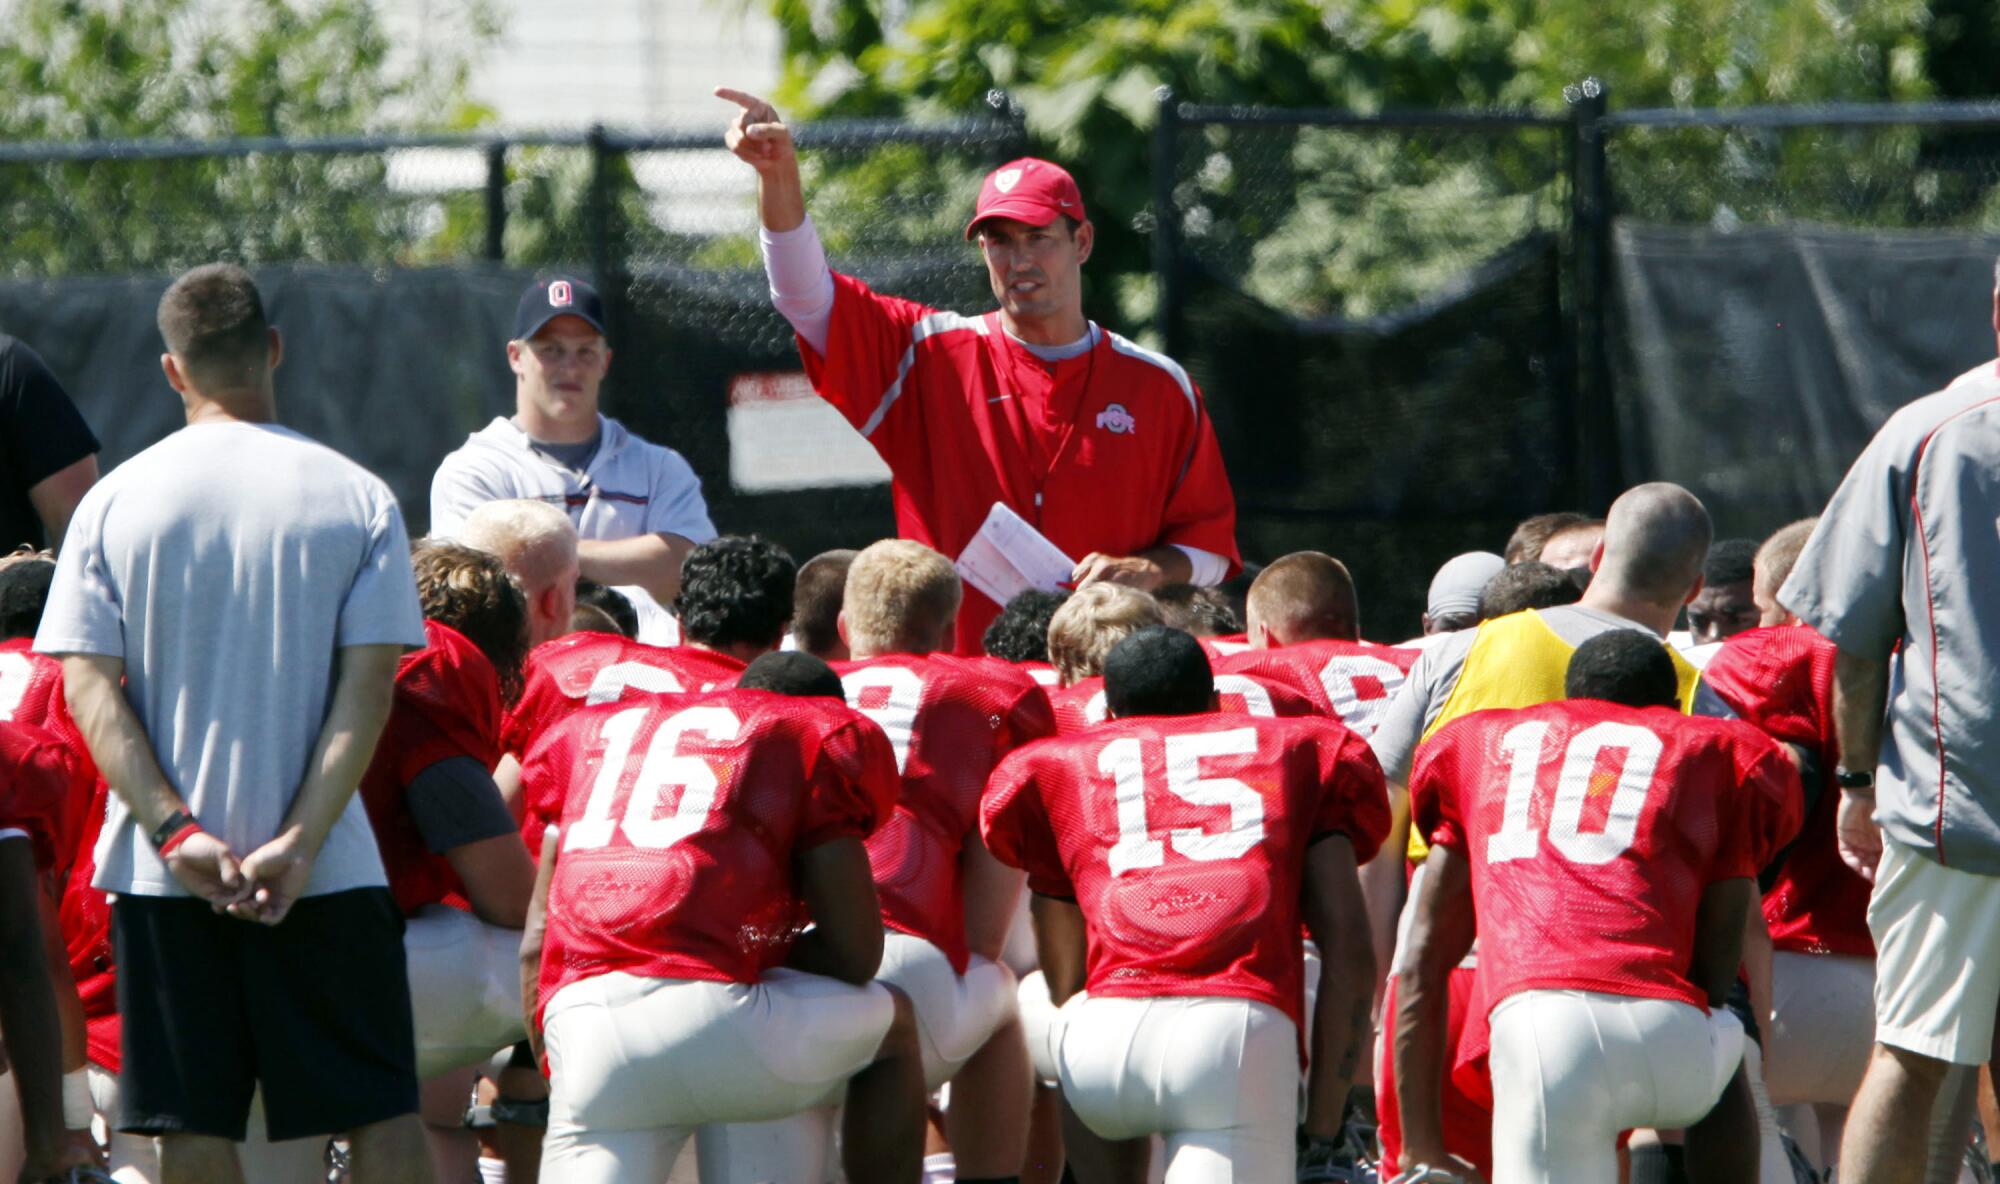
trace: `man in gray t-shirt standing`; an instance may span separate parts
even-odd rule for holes
[[[1928,1120],[1950,1067],[1984,1064],[1991,1056],[2000,986],[2000,639],[2000,369],[1989,361],[1937,393],[1907,404],[1885,423],[1837,488],[1777,598],[1781,604],[1837,645],[1833,709],[1840,751],[1838,837],[1843,858],[1874,883],[1867,920],[1878,951],[1875,995],[1876,1047],[1849,1113],[1839,1160],[1842,1183],[1901,1179],[1909,1163],[1922,1163]],[[2000,283],[1995,286],[1996,326],[2000,326]]]
[[[63,658],[68,705],[114,795],[97,850],[96,886],[111,893],[123,1042],[120,1129],[159,1136],[163,1182],[241,1179],[232,1143],[243,1139],[252,1090],[261,1085],[272,1141],[347,1133],[356,1181],[427,1180],[400,925],[357,788],[388,714],[399,655],[425,641],[399,508],[382,482],[332,451],[276,424],[272,377],[282,346],[247,272],[212,264],[181,276],[161,298],[165,376],[184,401],[188,426],[126,462],[87,495],[75,513],[35,646]]]

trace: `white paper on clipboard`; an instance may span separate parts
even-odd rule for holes
[[[978,532],[962,551],[955,565],[962,579],[996,603],[1003,606],[1020,593],[1032,589],[1054,591],[1074,574],[1075,562],[1005,504],[996,501]]]

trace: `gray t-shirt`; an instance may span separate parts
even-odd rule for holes
[[[1981,874],[2000,874],[2000,618],[2000,377],[1988,363],[1944,390],[1906,405],[1888,420],[1854,463],[1829,503],[1779,595],[1780,602],[1847,652],[1891,662],[1887,727],[1878,777],[1877,820],[1892,839],[1946,865]]]
[[[73,517],[35,645],[40,652],[113,655],[125,661],[127,696],[167,777],[203,826],[243,856],[275,836],[294,798],[328,710],[338,648],[368,644],[425,645],[404,525],[394,497],[379,479],[327,447],[276,425],[225,422],[186,427],[119,466],[88,493]],[[114,793],[96,853],[96,886],[109,892],[154,896],[186,896]],[[340,817],[317,858],[307,896],[387,883],[359,794]]]

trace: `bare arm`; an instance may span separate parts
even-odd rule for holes
[[[28,1161],[22,1179],[39,1179],[55,1174],[64,1139],[60,1086],[63,1050],[57,1005],[52,993],[37,900],[43,895],[34,863],[32,843],[18,839],[0,840],[0,1032],[19,1096]]]
[[[47,476],[28,489],[30,502],[45,528],[52,550],[59,551],[70,519],[83,496],[98,479],[99,471],[96,457],[93,453]]]
[[[463,884],[474,914],[482,921],[502,928],[519,929],[525,926],[533,893],[537,870],[518,834],[510,834],[472,841],[445,851],[443,856]]]
[[[308,763],[306,773],[277,836],[244,858],[242,871],[253,891],[231,909],[232,915],[273,925],[280,923],[307,886],[316,856],[347,806],[369,764],[391,708],[396,671],[403,649],[399,644],[344,646],[336,658],[336,678],[328,713]]]
[[[1755,881],[1747,876],[1715,882],[1704,890],[1697,910],[1694,955],[1689,975],[1693,985],[1704,992],[1711,1007],[1723,1006],[1743,962],[1745,929],[1744,912],[1755,905],[1758,897]]]
[[[884,940],[880,911],[865,847],[858,837],[842,837],[814,846],[799,855],[801,891],[815,926],[794,944],[787,966],[858,985],[872,980],[879,968]]]
[[[38,893],[39,926],[42,935],[49,980],[56,1008],[61,1041],[61,1068],[67,1073],[86,1068],[88,1054],[86,1018],[83,1005],[70,966],[61,928],[58,904],[54,891],[45,890]]]
[[[1306,925],[1321,952],[1323,969],[1316,1001],[1304,1124],[1308,1135],[1331,1139],[1340,1133],[1346,1100],[1372,1034],[1373,997],[1377,974],[1367,906],[1363,897],[1352,843],[1338,834],[1315,842],[1308,851],[1301,904]]]
[[[966,939],[971,952],[998,962],[1011,928],[1025,873],[1002,863],[989,852],[976,829],[967,835],[959,857],[962,874]]]
[[[1446,1148],[1442,1114],[1442,1095],[1446,1069],[1449,975],[1471,947],[1475,933],[1469,862],[1464,855],[1447,847],[1433,846],[1424,865],[1406,950],[1396,972],[1398,1000],[1393,1050],[1397,1097],[1404,1128],[1404,1168],[1426,1163],[1436,1167],[1452,1162]]]
[[[749,93],[729,88],[716,88],[716,96],[737,104],[742,109],[724,134],[727,147],[757,171],[759,180],[759,209],[761,221],[767,229],[778,232],[789,231],[803,223],[806,211],[796,154],[789,129],[769,101]]]
[[[1053,1004],[1059,1007],[1084,988],[1087,976],[1087,940],[1085,924],[1079,907],[1074,901],[1037,894],[1031,896],[1030,906],[1040,968],[1044,975]]]
[[[1768,1031],[1774,1013],[1773,992],[1773,968],[1774,946],[1763,912],[1761,897],[1754,889],[1754,883],[1743,916],[1741,944],[1741,968],[1747,983],[1752,1011],[1761,1029]]]
[[[643,588],[663,605],[670,604],[678,593],[682,563],[694,546],[691,541],[676,534],[661,532],[614,540],[580,540],[578,546],[580,575],[609,586],[635,585]]]
[[[522,768],[518,754],[504,753],[493,771],[494,781],[510,811],[518,821],[524,816],[525,802],[522,793]]]
[[[1879,760],[1887,698],[1887,663],[1841,650],[1836,655],[1833,700],[1834,719],[1841,766],[1852,771],[1874,771]],[[1842,859],[1872,883],[1881,851],[1881,833],[1873,821],[1874,790],[1842,790],[1837,817],[1837,841]]]
[[[1359,875],[1362,895],[1367,909],[1375,972],[1371,998],[1379,1013],[1394,952],[1398,924],[1407,894],[1405,867],[1410,822],[1407,790],[1392,782],[1388,787],[1391,810],[1391,828],[1376,856],[1361,868]]]
[[[536,1022],[539,998],[541,962],[546,930],[547,903],[561,841],[561,831],[552,825],[544,832],[540,857],[524,927],[520,956],[520,975],[524,1024],[529,1036],[532,1051],[538,1064],[545,1064],[541,1030]]]
[[[62,658],[66,704],[101,775],[124,802],[142,833],[151,836],[176,812],[187,810],[187,804],[162,771],[142,724],[127,701],[122,684],[124,662],[118,658],[100,655],[67,655]],[[165,863],[181,886],[220,909],[236,903],[245,891],[236,856],[221,840],[203,832],[177,845]]]

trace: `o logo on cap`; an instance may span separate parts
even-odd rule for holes
[[[994,177],[995,188],[1003,194],[1011,191],[1018,183],[1022,176],[1023,170],[1019,168],[1004,169]]]
[[[572,286],[568,281],[558,280],[550,283],[548,289],[549,303],[551,307],[563,307],[571,305],[573,301]]]

